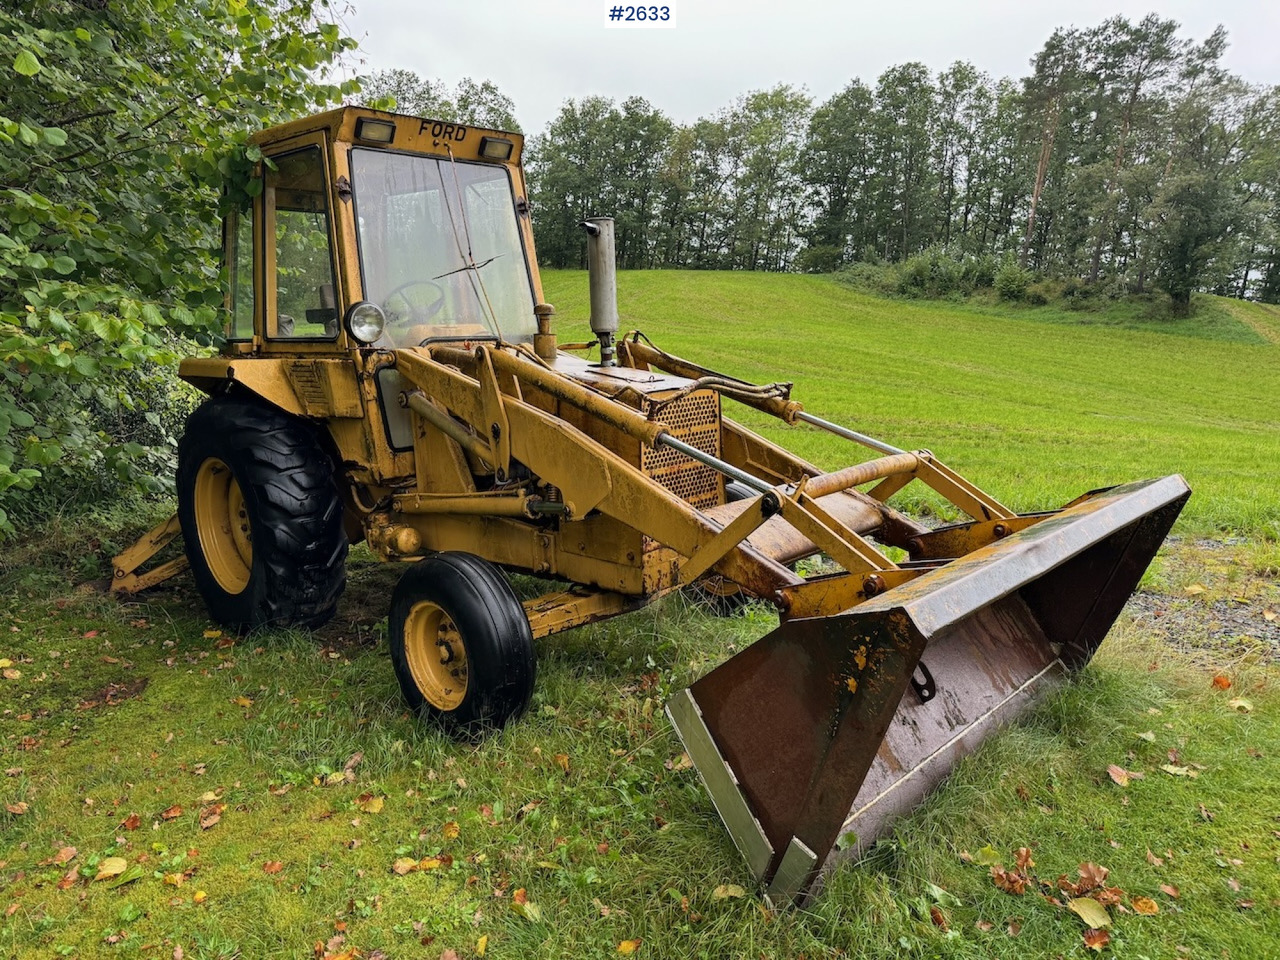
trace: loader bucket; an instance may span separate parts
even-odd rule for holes
[[[1172,476],[1099,491],[1023,529],[834,616],[792,619],[702,678],[668,702],[669,715],[729,832],[775,907],[800,902],[835,860],[859,853],[885,832],[893,818],[914,806],[996,727],[1022,713],[1048,684],[1087,663],[1126,603],[1191,492],[1180,476]]]

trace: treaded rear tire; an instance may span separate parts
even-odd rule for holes
[[[406,702],[424,719],[437,724],[455,736],[467,736],[502,727],[526,711],[535,685],[536,667],[532,633],[525,610],[503,575],[495,565],[466,552],[441,552],[417,562],[402,575],[393,592],[388,629],[390,656]],[[466,688],[441,698],[443,704],[433,704],[415,677],[411,663],[413,643],[429,647],[435,638],[409,636],[413,609],[421,604],[439,609],[450,619],[463,646],[467,672]]]
[[[224,395],[209,399],[191,414],[178,447],[178,512],[194,579],[213,620],[241,632],[268,625],[318,627],[332,618],[346,583],[347,537],[344,526],[344,506],[338,491],[333,462],[308,424],[258,400]],[[251,534],[252,554],[243,589],[230,588],[215,575],[206,552],[218,544],[202,544],[201,535],[212,536],[207,516],[203,529],[197,525],[197,479],[202,467],[212,462],[228,467],[241,496]]]

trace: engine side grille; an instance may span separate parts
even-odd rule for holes
[[[643,447],[641,458],[641,470],[670,491],[700,509],[709,508],[723,502],[722,476],[716,471],[671,448],[661,446],[656,448]],[[720,457],[720,420],[719,397],[713,390],[697,391],[662,409],[657,418],[669,426],[673,437],[715,457]]]

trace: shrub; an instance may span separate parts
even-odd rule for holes
[[[967,257],[963,262],[963,280],[968,290],[985,289],[993,287],[999,267],[998,261],[991,255],[984,254],[979,256]]]
[[[845,254],[844,248],[834,245],[817,245],[808,247],[800,252],[796,259],[796,268],[805,273],[833,273],[842,265]]]
[[[1011,260],[1005,262],[996,274],[994,281],[994,288],[1000,300],[1019,301],[1024,299],[1033,276],[1027,271],[1018,266],[1016,262]]]
[[[909,296],[942,297],[963,290],[963,263],[939,246],[932,246],[907,260],[898,268],[898,292]]]
[[[1042,306],[1056,301],[1061,297],[1064,286],[1061,281],[1045,279],[1032,284],[1027,287],[1025,295],[1026,302],[1033,305]]]
[[[885,265],[862,262],[855,262],[844,267],[835,274],[836,279],[843,284],[862,291],[879,295],[891,295],[897,291],[897,276],[893,268]]]

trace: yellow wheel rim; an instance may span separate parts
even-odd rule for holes
[[[443,711],[453,711],[461,705],[467,691],[468,677],[466,648],[453,621],[441,607],[428,601],[420,601],[412,606],[405,620],[405,653],[410,672],[419,691],[432,706]]]
[[[252,533],[243,493],[229,467],[218,458],[209,458],[202,463],[197,473],[194,491],[194,511],[201,552],[210,571],[220,587],[229,594],[238,594],[248,586],[252,568]]]

